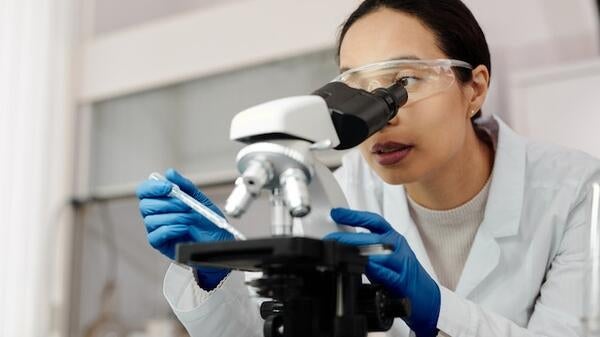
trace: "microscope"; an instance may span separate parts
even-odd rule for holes
[[[269,193],[271,209],[271,237],[241,241],[227,241],[204,244],[180,244],[177,249],[177,260],[183,264],[218,267],[244,271],[262,271],[262,277],[248,284],[256,288],[258,295],[272,299],[261,304],[260,313],[264,321],[264,337],[365,337],[368,332],[389,330],[395,317],[408,316],[411,306],[405,299],[393,298],[381,286],[362,283],[362,274],[367,261],[367,254],[385,253],[387,247],[373,246],[355,247],[321,239],[329,232],[351,230],[336,224],[329,216],[331,207],[348,207],[344,195],[333,174],[315,155],[319,151],[330,149],[342,150],[352,148],[386,126],[408,99],[407,91],[399,84],[369,92],[352,88],[340,82],[331,82],[309,95],[284,98],[257,105],[237,114],[231,122],[230,139],[248,144],[238,152],[236,162],[240,174],[224,208],[226,214],[232,217],[241,217],[261,193]]]

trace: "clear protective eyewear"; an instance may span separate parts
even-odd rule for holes
[[[435,60],[395,60],[380,62],[369,64],[348,70],[342,73],[333,80],[341,82],[355,89],[361,89],[370,92],[379,88],[387,88],[396,83],[399,82],[404,86],[408,93],[408,100],[405,106],[433,96],[450,88],[456,80],[452,67],[458,67],[468,69],[473,69],[472,65],[466,62],[452,59],[437,59]]]

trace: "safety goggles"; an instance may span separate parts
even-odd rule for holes
[[[353,88],[365,90],[370,92],[378,88],[386,88],[398,82],[402,84],[406,89],[408,93],[408,100],[405,106],[433,96],[450,88],[456,80],[454,72],[452,68],[457,67],[468,69],[473,69],[472,65],[466,62],[452,59],[438,59],[434,60],[396,60],[373,63],[348,70],[336,77],[333,81],[337,81],[342,82]]]

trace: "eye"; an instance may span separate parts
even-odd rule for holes
[[[396,82],[401,84],[402,86],[407,87],[418,83],[417,82],[421,79],[415,76],[404,76],[399,78],[398,78]]]

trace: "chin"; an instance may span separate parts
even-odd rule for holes
[[[418,180],[417,176],[397,167],[383,168],[379,167],[374,168],[372,165],[371,168],[385,183],[392,185],[402,185],[408,183],[414,182]]]

